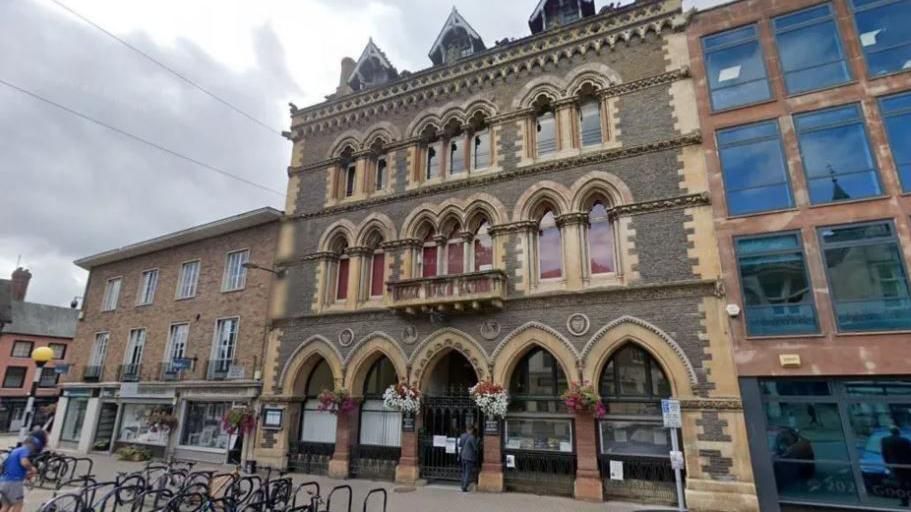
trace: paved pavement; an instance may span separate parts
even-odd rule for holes
[[[364,497],[371,488],[383,487],[389,492],[388,512],[451,512],[455,510],[478,512],[527,512],[531,511],[552,512],[631,512],[657,509],[653,506],[648,507],[622,502],[588,503],[565,498],[517,493],[461,493],[457,486],[439,485],[433,484],[411,488],[399,486],[392,483],[356,479],[338,480],[309,475],[293,474],[295,484],[312,480],[319,482],[324,493],[336,485],[347,484],[352,486],[354,496],[353,511],[361,511]],[[141,469],[145,463],[121,461],[106,455],[90,455],[94,462],[94,471],[100,480],[109,480],[119,472],[129,472]],[[26,492],[25,512],[37,511],[43,503],[53,497],[53,490],[34,489]],[[231,470],[230,466],[217,466],[198,464],[194,469],[216,468],[225,471]],[[343,498],[333,503],[332,511],[346,510]],[[13,437],[0,436],[0,446],[8,446],[15,441]],[[378,501],[367,508],[368,512],[379,512],[381,508]]]

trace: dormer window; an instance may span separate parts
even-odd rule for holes
[[[353,91],[358,91],[381,85],[398,78],[398,72],[391,64],[383,52],[375,45],[371,39],[365,48],[351,73],[346,79],[347,86]]]
[[[484,43],[478,34],[461,16],[454,7],[428,54],[434,65],[443,65],[451,63],[485,49]]]
[[[529,20],[529,26],[533,34],[566,25],[595,14],[594,0],[540,0]]]

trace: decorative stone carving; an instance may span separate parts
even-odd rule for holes
[[[568,317],[566,324],[567,329],[573,336],[583,336],[589,331],[590,323],[588,316],[582,313],[574,313]]]
[[[402,335],[402,341],[405,343],[410,345],[416,342],[418,338],[418,334],[417,329],[412,323],[403,328]]]
[[[499,336],[501,329],[500,323],[492,319],[488,319],[481,323],[480,328],[480,332],[482,337],[488,340],[494,340]]]
[[[354,340],[354,333],[352,329],[346,328],[339,332],[338,337],[338,341],[341,346],[346,347],[350,346]]]

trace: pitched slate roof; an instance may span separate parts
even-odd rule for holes
[[[360,90],[377,85],[380,85],[398,77],[398,73],[385,54],[370,38],[367,44],[350,75],[347,83],[354,90]],[[378,72],[382,72],[384,76],[367,76]],[[372,67],[378,65],[380,69],[372,69]]]
[[[75,309],[21,301],[12,301],[11,305],[12,315],[12,322],[4,327],[3,333],[64,338],[74,338],[79,311]]]

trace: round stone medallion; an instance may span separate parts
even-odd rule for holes
[[[338,341],[341,346],[346,347],[350,346],[354,340],[354,334],[352,329],[348,328],[340,331],[338,337]]]
[[[567,321],[567,329],[573,336],[583,336],[589,331],[590,325],[589,319],[585,314],[579,313],[575,313],[570,315]]]

